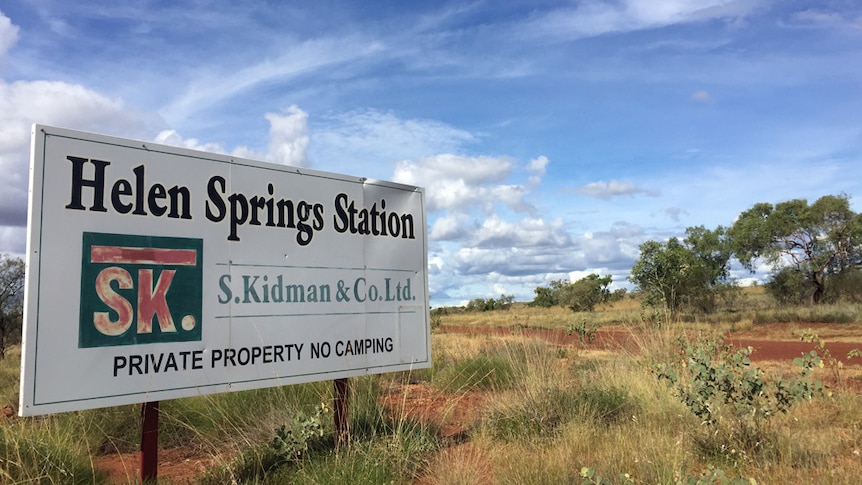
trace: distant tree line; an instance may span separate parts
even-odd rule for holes
[[[741,213],[731,227],[720,226],[711,230],[701,226],[687,227],[684,238],[671,238],[665,241],[647,241],[640,246],[640,255],[627,278],[644,297],[644,305],[659,308],[671,314],[686,311],[710,313],[720,308],[734,310],[740,294],[737,283],[730,278],[730,264],[733,257],[752,273],[761,262],[775,271],[765,285],[768,293],[779,303],[812,304],[842,300],[862,302],[862,215],[851,211],[848,195],[826,195],[810,204],[803,198],[775,204],[759,203]],[[624,288],[610,293],[611,277],[592,274],[577,281],[555,280],[546,287],[537,287],[531,306],[550,307],[559,305],[575,311],[593,311],[597,305],[625,296]]]
[[[729,266],[732,256],[753,273],[759,263],[767,264],[775,271],[765,286],[768,293],[780,303],[811,304],[844,300],[862,301],[862,215],[851,211],[848,195],[826,195],[810,204],[803,198],[774,204],[758,203],[738,216],[732,226],[709,230],[701,226],[688,228],[682,241],[672,238],[664,242],[648,241],[640,246],[640,257],[632,269],[629,279],[645,296],[645,304],[662,307],[672,313],[685,310],[714,311],[718,300],[735,290],[736,283],[729,278]]]
[[[465,307],[465,311],[470,312],[481,312],[497,310],[508,310],[514,301],[514,295],[507,295],[501,294],[500,298],[487,298],[489,299],[477,298],[469,301]]]

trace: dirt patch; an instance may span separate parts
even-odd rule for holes
[[[817,344],[812,342],[803,342],[798,339],[807,328],[826,341],[826,349],[845,366],[862,367],[862,358],[847,359],[847,353],[854,349],[862,349],[862,325],[855,324],[849,325],[809,324],[785,323],[754,326],[750,329],[734,332],[725,336],[725,342],[738,347],[751,347],[755,350],[750,357],[755,361],[790,360],[817,348]],[[636,331],[617,326],[598,328],[592,341],[585,341],[577,334],[567,334],[564,330],[554,329],[521,328],[515,329],[504,328],[443,326],[440,332],[501,336],[517,334],[527,337],[542,339],[553,345],[567,346],[571,345],[580,346],[586,349],[596,349],[637,351],[637,338]]]
[[[486,399],[486,394],[479,392],[471,392],[454,395],[447,394],[435,389],[427,382],[417,384],[394,385],[382,399],[381,403],[389,412],[392,417],[397,420],[406,418],[431,425],[437,428],[442,439],[458,442],[464,438],[466,433],[479,417],[482,408]]]
[[[215,458],[196,449],[180,448],[160,449],[158,453],[158,473],[159,483],[172,483],[176,485],[185,485],[195,483],[195,479],[203,474],[207,469],[214,462]],[[140,471],[140,453],[120,453],[95,456],[93,459],[95,467],[106,472],[111,483],[120,484],[128,484],[139,483]]]

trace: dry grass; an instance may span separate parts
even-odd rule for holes
[[[862,396],[851,389],[836,389],[833,395],[800,404],[786,415],[777,415],[762,431],[769,439],[770,449],[755,457],[742,456],[733,449],[717,454],[704,453],[698,444],[710,439],[709,432],[650,371],[656,363],[680,359],[679,337],[684,334],[690,339],[716,339],[725,331],[770,333],[768,327],[739,320],[716,325],[697,321],[656,328],[637,323],[616,327],[629,329],[635,348],[608,353],[535,346],[535,342],[512,336],[501,338],[482,336],[435,335],[433,344],[445,348],[448,355],[477,355],[493,345],[509,347],[508,355],[522,372],[511,388],[496,391],[488,400],[482,419],[470,433],[468,443],[447,450],[429,461],[423,483],[469,483],[481,476],[494,476],[494,483],[580,483],[579,469],[588,465],[615,484],[621,474],[628,473],[636,483],[676,484],[688,477],[699,478],[709,465],[723,470],[731,477],[755,478],[758,483],[857,483],[862,469]],[[514,308],[507,312],[497,312],[497,319],[472,315],[451,315],[443,317],[443,325],[482,325],[504,327],[517,320],[533,327],[560,328],[574,317],[567,309]],[[762,363],[765,373],[776,378],[793,375],[799,370],[789,361]],[[858,341],[862,327],[854,324],[819,333]],[[605,407],[621,401],[625,412],[610,419],[597,410]],[[782,338],[795,341],[799,337],[787,325],[777,330]],[[537,432],[530,422],[545,419],[548,424],[546,432]],[[816,369],[814,378],[828,379],[829,369]],[[549,393],[562,393],[564,400],[542,398]],[[522,431],[517,437],[505,432],[509,428]],[[855,375],[856,368],[843,369],[844,374]],[[807,327],[800,325],[795,332],[800,333]],[[567,411],[565,403],[577,403]]]

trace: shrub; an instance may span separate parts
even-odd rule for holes
[[[824,395],[822,385],[819,381],[812,382],[806,378],[812,369],[821,363],[816,353],[794,362],[802,367],[801,377],[787,381],[780,379],[771,381],[766,379],[761,369],[750,365],[751,348],[734,349],[729,346],[720,346],[715,342],[700,342],[692,343],[681,337],[685,362],[682,366],[675,364],[659,364],[655,370],[657,377],[672,387],[679,400],[693,413],[710,432],[709,438],[700,440],[701,449],[705,452],[748,459],[770,449],[773,438],[765,426],[768,420],[777,413],[786,413],[799,401]]]
[[[770,280],[765,284],[766,292],[778,302],[784,304],[802,305],[811,300],[814,289],[803,273],[795,268],[788,267],[781,270],[774,274]]]

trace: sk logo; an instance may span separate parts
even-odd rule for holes
[[[81,302],[78,347],[82,348],[178,341],[200,341],[202,337],[202,239],[175,238],[94,233],[84,232],[81,280]]]

